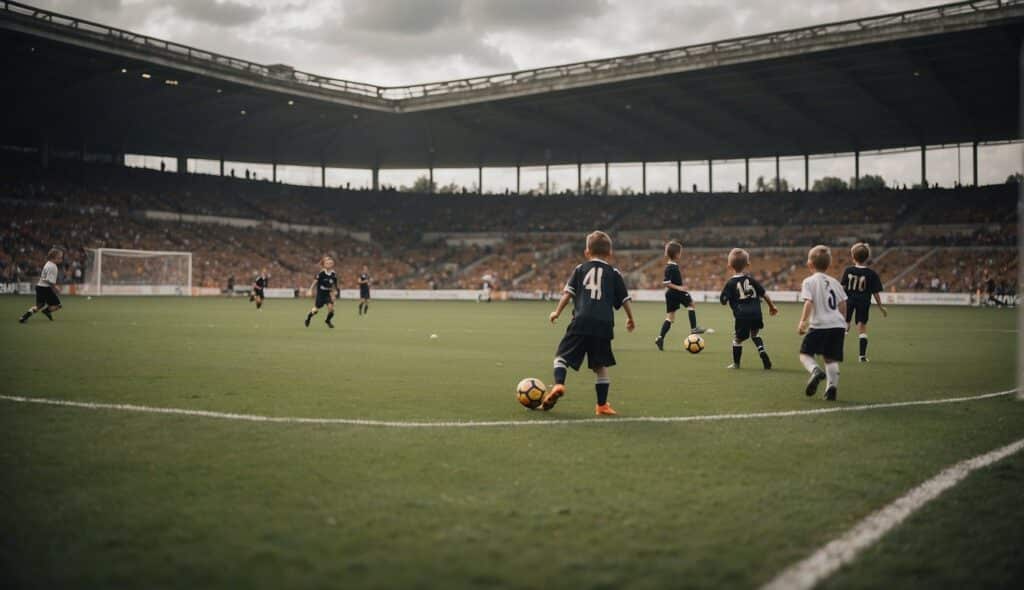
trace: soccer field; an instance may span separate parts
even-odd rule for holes
[[[551,359],[568,317],[555,328],[546,322],[553,303],[374,302],[367,317],[356,317],[356,302],[342,302],[332,331],[317,317],[308,329],[301,324],[308,301],[270,300],[259,313],[243,299],[70,298],[53,323],[38,315],[24,326],[14,321],[30,299],[0,299],[2,395],[186,410],[174,414],[0,401],[0,469],[3,473],[0,568],[16,586],[32,587],[707,588],[758,587],[944,468],[1024,437],[1024,404],[1007,395],[957,402],[811,414],[807,410],[974,396],[1015,388],[1016,316],[1010,310],[892,307],[889,319],[873,314],[869,364],[843,363],[838,403],[802,395],[807,375],[797,360],[799,307],[784,304],[762,333],[776,368],[766,372],[748,343],[742,371],[728,371],[732,320],[723,307],[699,305],[700,324],[717,329],[699,356],[682,351],[684,314],[661,353],[654,345],[664,306],[637,303],[638,332],[627,334],[620,313],[610,400],[621,416],[594,418],[593,374],[569,372],[568,393],[551,413],[526,411],[514,399],[514,385],[525,376],[551,382]],[[920,511],[821,585],[828,588],[1013,587],[1024,578],[1024,456],[1018,454],[976,473]],[[377,423],[258,421],[196,411],[271,417],[369,420]],[[847,361],[856,360],[856,335],[848,336]],[[774,412],[780,415],[707,419],[711,416]],[[637,421],[638,417],[695,417],[687,420]]]

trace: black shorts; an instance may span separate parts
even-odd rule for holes
[[[851,319],[855,319],[855,323],[862,324],[867,324],[869,320],[869,312],[871,305],[871,301],[869,300],[863,302],[859,302],[849,299],[847,302],[846,321],[850,323]]]
[[[256,288],[253,290],[253,294],[255,297],[264,298],[264,289],[262,288]]]
[[[751,337],[751,332],[754,330],[759,330],[763,329],[763,318],[736,318],[735,321],[734,331],[735,339],[738,341],[742,341]]]
[[[844,328],[817,329],[811,329],[805,336],[802,342],[800,350],[800,354],[817,355],[822,355],[828,359],[841,362],[843,359],[843,351],[846,332]]]
[[[690,307],[693,302],[691,295],[687,292],[682,292],[674,290],[667,290],[665,295],[666,307],[666,312],[669,313],[677,311],[681,307]]]
[[[370,289],[368,285],[360,285],[359,292],[360,299],[370,299]]]
[[[331,303],[331,291],[327,290],[318,289],[316,294],[315,307],[318,309],[326,305]]]
[[[57,294],[53,288],[49,287],[43,287],[36,285],[36,307],[55,306],[60,306],[61,302]]]
[[[556,359],[561,359],[568,366],[578,371],[586,355],[589,369],[594,369],[600,367],[610,367],[616,364],[615,358],[612,351],[610,339],[596,336],[566,333],[559,344],[556,354]]]

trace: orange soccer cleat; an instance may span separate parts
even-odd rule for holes
[[[561,384],[556,384],[551,389],[542,399],[541,406],[542,410],[547,411],[553,408],[556,404],[559,398],[565,394],[565,386]]]
[[[595,415],[617,415],[617,412],[610,406],[611,405],[607,403],[603,405],[597,405],[595,409]]]

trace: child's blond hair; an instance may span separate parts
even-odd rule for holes
[[[738,248],[733,248],[728,255],[728,264],[735,272],[739,273],[746,269],[749,264],[749,253],[745,250]]]
[[[859,264],[864,264],[871,256],[870,246],[866,243],[862,242],[858,242],[851,247],[851,255],[854,261]]]
[[[829,248],[824,245],[816,245],[808,252],[808,261],[817,272],[826,272],[831,263],[831,253]]]

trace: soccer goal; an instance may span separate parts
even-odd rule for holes
[[[192,295],[192,252],[131,250],[107,248],[87,249],[84,291],[92,295]]]

